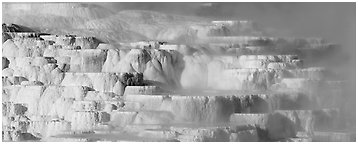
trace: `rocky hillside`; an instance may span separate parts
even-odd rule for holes
[[[39,29],[43,32],[65,34],[77,34],[95,36],[104,41],[114,43],[120,41],[135,41],[147,39],[156,40],[161,40],[175,42],[192,42],[200,36],[213,35],[229,35],[230,30],[240,31],[242,29],[246,32],[241,34],[248,34],[252,33],[257,35],[259,33],[255,26],[250,26],[251,23],[239,24],[229,26],[212,24],[208,19],[197,17],[192,17],[176,15],[171,15],[148,11],[131,10],[121,11],[114,13],[102,7],[94,5],[75,3],[70,3],[28,4],[17,4],[9,3],[3,5],[3,23],[15,23]],[[233,31],[230,35],[239,33]]]

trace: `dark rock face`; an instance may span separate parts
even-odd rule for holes
[[[18,25],[16,24],[10,24],[10,25],[3,23],[2,26],[2,31],[3,33],[8,32],[34,32],[34,31],[27,27]]]
[[[4,57],[2,57],[2,70],[6,68],[8,68],[9,64],[10,63],[8,59]]]
[[[142,86],[144,85],[143,78],[143,73],[124,73],[120,79],[121,82],[127,86]]]
[[[2,43],[3,43],[7,40],[12,38],[9,34],[5,33],[2,33]]]

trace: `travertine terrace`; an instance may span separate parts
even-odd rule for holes
[[[141,20],[136,24],[141,30],[136,31],[131,25],[123,24],[120,31],[111,32],[115,17],[121,17],[128,24],[137,22],[128,20],[130,16],[140,17],[145,11],[132,11],[115,14],[109,19],[98,20],[92,17],[101,17],[97,12],[99,8],[76,5],[74,11],[66,13],[52,12],[56,16],[66,17],[71,14],[80,19],[67,26],[73,29],[72,34],[63,34],[58,30],[32,29],[36,22],[16,24],[3,23],[2,64],[2,141],[9,141],[171,141],[190,142],[213,141],[233,142],[244,141],[293,141],[298,142],[321,141],[355,141],[355,133],[347,127],[347,121],[342,111],[345,81],[332,78],[333,73],[324,67],[305,65],[318,59],[317,55],[328,53],[339,48],[338,45],[327,42],[319,38],[282,38],[265,36],[251,21],[230,20],[224,21],[193,20],[186,18],[147,12],[157,19],[166,19],[170,17],[176,21],[183,21],[173,26],[170,22],[158,26],[148,24],[146,28]],[[73,5],[63,5],[58,7],[64,9]],[[95,30],[87,33],[82,31],[91,28]],[[132,33],[128,38],[122,39],[128,33]],[[133,36],[144,41],[129,38]],[[39,9],[33,13],[42,13]],[[40,7],[35,4],[31,7]],[[65,29],[59,25],[59,29]]]

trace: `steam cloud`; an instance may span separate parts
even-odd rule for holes
[[[273,36],[282,37],[322,37],[330,42],[340,44],[341,50],[334,54],[334,57],[330,58],[325,57],[325,61],[316,62],[316,65],[327,67],[336,73],[342,79],[348,82],[346,93],[346,100],[347,104],[344,108],[350,118],[355,119],[355,65],[355,55],[356,51],[355,46],[355,3],[103,3],[99,5],[109,8],[114,12],[129,9],[144,10],[148,10],[174,14],[205,17],[217,20],[220,19],[246,19],[255,21],[267,28],[272,32]]]

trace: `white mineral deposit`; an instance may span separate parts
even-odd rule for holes
[[[2,141],[61,142],[118,142],[122,141],[145,142],[309,142],[321,141],[348,142],[355,141],[355,76],[353,72],[355,68],[355,46],[345,34],[355,29],[355,25],[349,28],[356,4],[330,3],[194,3],[69,3],[2,3]],[[290,28],[294,29],[292,33],[286,33]],[[331,34],[327,37],[321,31]],[[320,20],[319,25],[312,23]],[[279,26],[271,28],[272,24]]]

